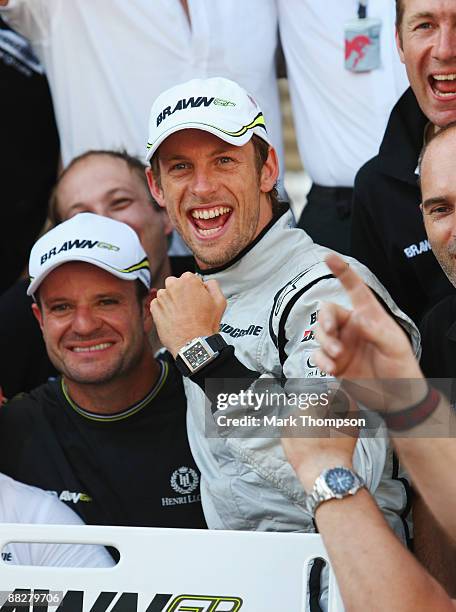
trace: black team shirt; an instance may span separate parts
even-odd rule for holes
[[[431,309],[423,319],[420,328],[422,339],[422,352],[420,365],[425,376],[431,379],[430,384],[438,388],[448,397],[455,408],[456,404],[456,294],[444,299]]]
[[[53,492],[89,524],[162,527],[206,528],[200,501],[199,474],[189,447],[186,424],[186,400],[181,377],[173,363],[162,360],[161,373],[156,383],[144,400],[114,415],[105,416],[86,412],[71,401],[61,378],[43,385],[26,395],[18,396],[0,409],[0,471],[22,482]]]

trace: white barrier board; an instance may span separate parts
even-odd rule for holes
[[[0,550],[9,542],[49,542],[102,544],[116,547],[121,553],[120,562],[113,568],[100,569],[31,567],[17,566],[0,562],[0,590],[5,601],[5,595],[21,588],[26,594],[20,607],[0,607],[0,611],[17,612],[276,612],[305,612],[308,564],[313,558],[329,559],[319,535],[288,533],[271,533],[86,526],[2,525],[0,527]],[[329,612],[339,612],[343,610],[335,580],[331,573],[329,593]],[[33,602],[33,594],[43,590],[50,592],[57,601],[53,602],[27,605],[28,595]]]

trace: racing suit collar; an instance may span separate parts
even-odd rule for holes
[[[231,260],[224,265],[213,268],[201,270],[197,264],[195,264],[196,272],[202,276],[209,276],[230,268],[247,254],[251,250],[252,250],[255,246],[284,215],[291,212],[288,206],[284,204],[282,208],[278,214],[274,216],[272,220],[268,223],[254,240]],[[294,221],[292,221],[292,225],[294,225]],[[292,215],[292,220],[294,219]]]
[[[294,228],[294,220],[292,212],[288,209],[283,212],[269,223],[254,241],[225,266],[208,270],[197,270],[204,280],[215,279],[219,282],[226,298],[251,288],[271,276],[277,269],[281,269],[287,266],[290,256],[298,246],[302,249],[304,239],[307,243],[307,249],[311,249],[314,243],[310,237],[301,229]]]

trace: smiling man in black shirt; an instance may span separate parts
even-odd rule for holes
[[[164,527],[205,527],[199,496],[199,474],[188,446],[186,424],[186,402],[181,380],[172,363],[155,359],[148,337],[153,324],[148,310],[150,279],[149,262],[136,234],[130,227],[115,220],[83,212],[48,232],[35,244],[30,257],[31,283],[27,292],[36,300],[33,309],[42,331],[50,359],[61,374],[59,378],[9,402],[0,410],[0,470],[23,482],[53,491],[88,523]]]
[[[423,146],[436,131],[456,120],[456,37],[454,25],[456,14],[456,3],[443,0],[397,0],[396,40],[400,57],[406,68],[411,88],[405,92],[392,111],[378,155],[364,165],[358,173],[355,181],[353,205],[351,254],[365,265],[380,279],[400,308],[418,324],[426,312],[439,301],[452,293],[452,288],[439,266],[426,235],[419,207],[421,199],[417,173],[418,159]]]

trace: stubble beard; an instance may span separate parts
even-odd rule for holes
[[[244,221],[244,226],[248,223],[248,230],[240,234],[239,227],[230,229],[234,235],[230,243],[221,245],[218,249],[216,240],[210,250],[194,242],[191,237],[187,238],[183,233],[181,224],[177,223],[173,220],[172,221],[176,229],[195,258],[199,262],[209,269],[223,266],[227,264],[240,254],[252,242],[257,230],[260,214],[259,201],[254,215],[250,218]]]
[[[436,248],[432,245],[433,252],[446,275],[453,286],[456,287],[456,240],[453,240],[446,249],[442,249]]]

